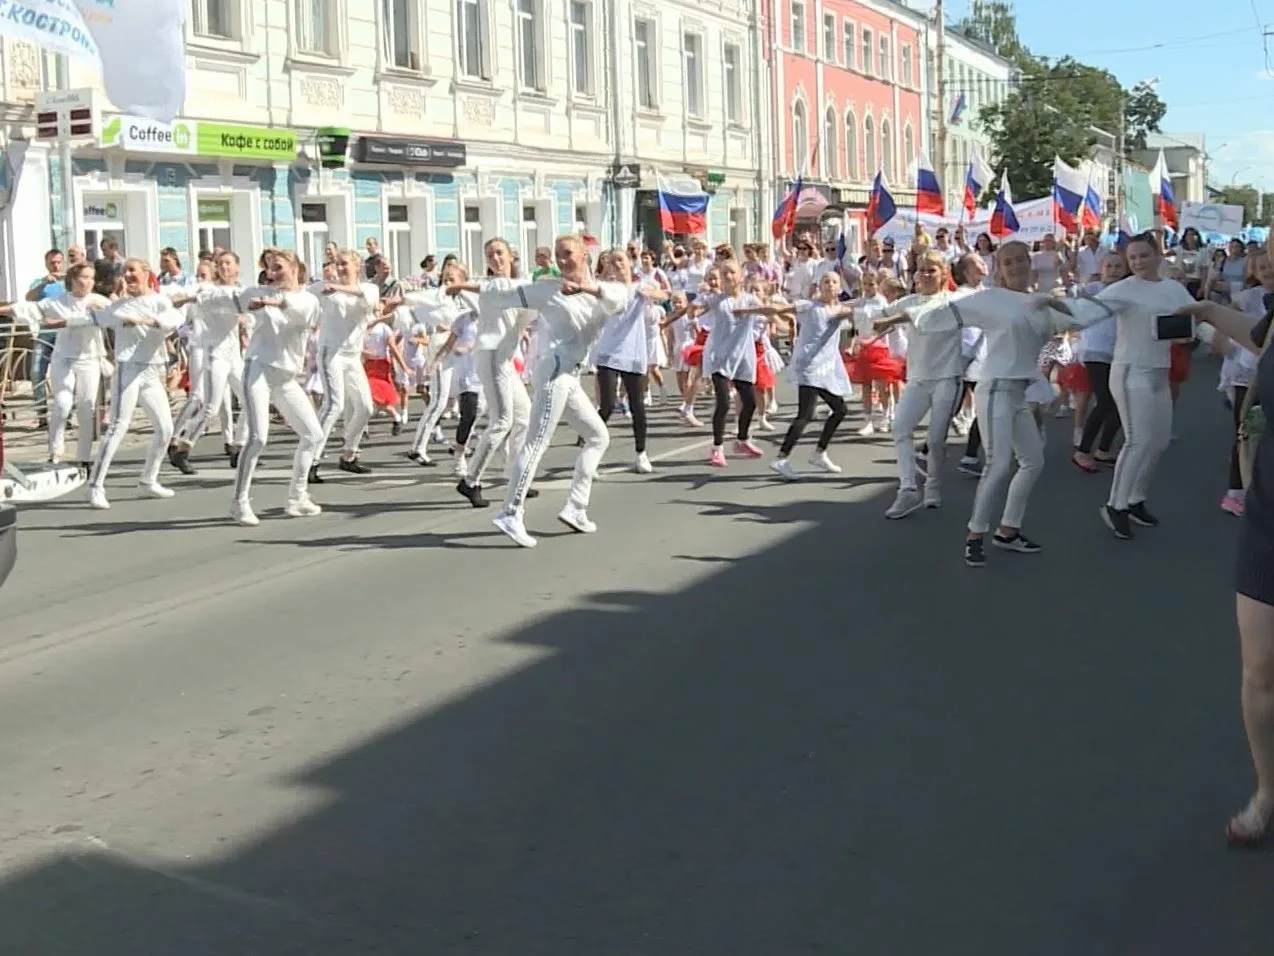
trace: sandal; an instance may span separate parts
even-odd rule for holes
[[[1270,833],[1271,827],[1274,822],[1274,800],[1259,793],[1253,796],[1244,810],[1230,820],[1226,829],[1226,837],[1228,845],[1235,848],[1253,848],[1262,844]]]
[[[1082,453],[1078,451],[1074,451],[1071,457],[1071,461],[1073,465],[1086,474],[1093,474],[1098,471],[1098,467],[1090,461],[1085,461],[1080,457]]]

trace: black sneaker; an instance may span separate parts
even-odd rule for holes
[[[319,466],[316,464],[311,466],[309,471],[307,480],[308,484],[321,484],[325,483],[325,479],[321,475],[319,471]]]
[[[339,470],[349,473],[360,475],[366,475],[372,473],[372,469],[362,464],[357,457],[353,458],[347,459],[342,458],[339,462]]]
[[[182,474],[188,476],[197,474],[196,470],[189,462],[188,458],[189,452],[181,449],[173,448],[168,451],[168,457],[170,464]]]
[[[1100,511],[1101,516],[1106,525],[1119,540],[1132,540],[1134,536],[1131,526],[1129,511],[1115,509],[1108,505],[1104,505]]]
[[[967,566],[975,568],[980,568],[986,566],[986,558],[984,548],[984,542],[982,538],[974,538],[970,539],[966,539],[964,551],[964,559]]]
[[[398,421],[394,421],[390,432],[393,436],[397,436],[401,435],[403,428],[402,423]]]
[[[540,494],[538,490],[534,488],[529,488],[525,496],[527,500],[538,498]]]
[[[1004,550],[1027,554],[1035,554],[1041,551],[1042,547],[1018,532],[1010,536],[1005,536],[997,532],[993,536],[992,540],[994,545]]]
[[[1142,527],[1157,527],[1160,523],[1159,519],[1149,512],[1146,507],[1144,502],[1139,502],[1130,506],[1127,513],[1132,522]]]
[[[227,454],[228,458],[229,466],[232,470],[238,468],[241,452],[241,448],[234,446],[227,446],[228,448]]]
[[[489,502],[484,497],[481,492],[481,486],[477,486],[469,485],[465,479],[461,479],[456,486],[456,491],[468,500],[474,508],[485,508],[489,506]]]

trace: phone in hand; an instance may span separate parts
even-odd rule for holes
[[[1155,316],[1155,338],[1159,341],[1188,341],[1194,338],[1195,333],[1193,317],[1187,314],[1173,314],[1161,314]]]

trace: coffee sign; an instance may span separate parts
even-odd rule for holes
[[[298,152],[297,135],[291,130],[263,127],[234,125],[192,120],[177,120],[170,124],[136,116],[118,115],[102,124],[100,143],[103,148],[119,147],[127,151],[219,157],[235,159],[259,159],[289,162],[294,160]]]

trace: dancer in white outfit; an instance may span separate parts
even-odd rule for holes
[[[91,264],[81,263],[69,267],[65,276],[66,294],[34,302],[20,302],[0,309],[0,314],[11,314],[29,325],[33,336],[44,330],[56,330],[56,341],[51,355],[49,376],[53,394],[48,435],[49,461],[55,464],[61,461],[67,424],[73,408],[77,419],[77,461],[86,475],[92,467],[92,448],[95,431],[94,408],[104,366],[109,368],[100,330],[94,319],[94,312],[107,308],[108,300],[93,293],[94,270]]]
[[[166,385],[166,337],[185,322],[185,316],[174,307],[169,297],[150,292],[150,267],[144,260],[130,258],[124,263],[123,276],[125,296],[97,314],[98,325],[115,331],[115,369],[111,425],[99,449],[87,490],[89,504],[100,511],[110,508],[103,486],[111,464],[127,432],[137,405],[141,405],[152,427],[153,435],[141,476],[140,487],[149,497],[170,498],[174,493],[158,482],[160,466],[172,435],[173,423]]]
[[[239,283],[240,260],[235,253],[227,251],[217,256],[217,283],[201,285],[195,292],[190,308],[199,321],[200,335],[191,348],[202,355],[201,381],[196,385],[194,362],[191,369],[192,379],[190,397],[178,416],[173,444],[169,451],[169,459],[172,465],[184,474],[196,474],[189,462],[190,451],[203,435],[216,416],[221,416],[223,430],[227,421],[233,421],[227,405],[230,392],[243,404],[243,366],[241,336],[248,320],[240,299],[242,289]],[[241,413],[237,423],[223,433],[224,451],[235,469],[247,434],[247,424]]]
[[[1172,341],[1155,339],[1156,315],[1173,313],[1195,301],[1182,285],[1174,280],[1160,278],[1160,256],[1157,238],[1149,232],[1131,239],[1125,253],[1132,275],[1103,289],[1096,297],[1117,309],[1115,346],[1110,368],[1110,387],[1124,432],[1124,443],[1116,461],[1109,498],[1100,515],[1116,537],[1126,540],[1133,538],[1131,524],[1152,528],[1160,523],[1145,506],[1150,482],[1159,459],[1171,440],[1173,408],[1168,379]]]
[[[987,462],[977,488],[964,548],[965,563],[978,569],[986,565],[984,537],[992,528],[992,516],[1006,482],[1009,486],[1003,512],[992,539],[995,546],[1011,552],[1037,554],[1042,548],[1020,532],[1030,494],[1044,464],[1043,445],[1039,428],[1029,408],[1026,391],[1038,376],[1038,353],[1054,334],[1107,319],[1113,311],[1109,305],[1091,300],[1063,300],[1047,294],[1026,294],[1032,280],[1029,246],[1016,240],[1002,244],[995,257],[997,288],[986,289],[960,301],[959,307],[985,335],[986,351],[982,373],[974,393],[974,403],[984,443]]]
[[[363,343],[369,325],[378,319],[379,294],[375,285],[358,281],[363,274],[361,258],[357,252],[346,251],[337,258],[337,283],[326,283],[318,300],[320,305],[317,367],[324,387],[324,401],[319,413],[322,435],[308,478],[310,484],[323,484],[319,464],[338,418],[344,418],[342,455],[339,462],[340,470],[355,474],[368,474],[372,470],[359,461],[359,449],[373,411],[372,393],[363,364]]]
[[[403,302],[412,307],[418,320],[424,322],[431,330],[429,369],[430,402],[417,427],[407,458],[429,468],[435,464],[428,454],[428,445],[431,439],[441,440],[439,426],[452,395],[456,358],[442,352],[451,339],[450,335],[453,324],[464,315],[478,312],[478,301],[469,290],[467,271],[458,262],[451,262],[442,271],[443,288],[405,294]],[[443,289],[456,290],[448,295]]]
[[[272,403],[298,437],[285,513],[291,517],[308,517],[320,514],[322,509],[309,499],[307,478],[324,433],[315,412],[298,379],[303,366],[308,332],[318,319],[319,300],[302,286],[306,271],[293,252],[275,250],[268,265],[271,285],[248,290],[242,296],[254,319],[254,329],[244,354],[244,415],[248,422],[247,439],[237,468],[233,493],[232,518],[244,527],[260,524],[249,502],[254,471],[267,442]]]
[[[449,287],[448,292],[453,294],[466,290],[478,292],[478,335],[474,361],[488,407],[488,424],[470,461],[467,475],[457,483],[456,490],[476,508],[485,508],[490,504],[482,494],[482,483],[493,454],[507,443],[508,461],[515,462],[525,446],[531,410],[531,400],[513,362],[525,332],[535,320],[537,314],[530,309],[501,307],[493,300],[527,284],[528,280],[515,278],[512,252],[504,239],[488,240],[484,248],[489,277],[479,283]],[[532,487],[526,497],[535,497],[538,493]]]
[[[534,547],[537,541],[526,532],[523,515],[526,494],[559,421],[564,418],[585,441],[575,465],[568,502],[557,518],[578,532],[591,533],[597,529],[586,513],[596,469],[609,443],[609,433],[580,382],[580,371],[607,320],[623,309],[628,298],[625,286],[590,280],[587,245],[579,235],[563,236],[555,242],[555,258],[562,278],[535,282],[504,293],[492,293],[493,304],[506,308],[520,307],[535,310],[546,321],[548,345],[538,358],[530,432],[523,452],[518,457],[503,508],[493,523],[521,547]]]

